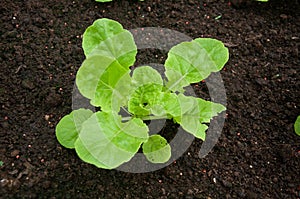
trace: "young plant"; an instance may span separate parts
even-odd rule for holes
[[[135,62],[137,50],[132,34],[127,30],[123,29],[122,25],[115,21],[104,18],[95,21],[83,34],[83,48],[86,58],[79,69],[76,76],[76,85],[83,96],[89,99],[92,105],[102,110],[94,113],[90,110],[86,109],[75,110],[62,118],[56,127],[56,135],[59,142],[66,148],[75,149],[79,157],[84,161],[106,169],[113,169],[128,161],[141,149],[148,160],[153,163],[163,163],[168,161],[171,156],[171,148],[166,139],[159,134],[149,135],[149,128],[144,122],[145,120],[166,119],[173,119],[174,123],[180,124],[185,131],[203,140],[205,139],[205,132],[211,119],[226,109],[223,105],[190,96],[184,96],[185,87],[203,80],[213,72],[220,71],[228,60],[228,49],[218,40],[207,38],[200,38],[187,42],[183,42],[175,46],[169,51],[167,60],[165,62],[165,73],[166,79],[162,79],[160,73],[149,66],[139,66],[131,72],[130,68]],[[125,118],[121,116],[120,111],[129,113]]]

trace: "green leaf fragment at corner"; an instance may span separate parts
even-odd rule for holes
[[[82,125],[82,128],[78,138],[75,144],[75,148],[78,155],[83,161],[91,163],[101,168],[111,169],[115,168],[128,161],[136,154],[142,143],[148,139],[148,127],[141,119],[135,118],[125,123],[121,123],[121,117],[115,113],[96,112]]]
[[[300,116],[298,116],[294,125],[294,129],[296,134],[300,136]]]
[[[159,135],[151,135],[148,140],[144,143],[143,144],[142,149],[143,147],[143,152],[146,157],[150,162],[155,163],[164,163],[168,161],[170,159],[171,155],[171,148],[166,139]]]
[[[80,109],[72,111],[69,115],[64,116],[59,122],[56,127],[56,136],[60,144],[67,148],[71,148],[71,149],[75,147],[74,144],[78,137],[78,135],[81,130],[83,122],[87,120],[93,113],[91,110],[87,109]]]

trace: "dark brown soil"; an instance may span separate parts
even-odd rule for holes
[[[300,32],[300,9],[297,1],[271,1],[267,3],[255,2],[241,9],[234,9],[225,1],[213,0],[163,1],[159,0],[131,1],[122,0],[103,4],[88,0],[61,1],[19,0],[12,1],[2,0],[0,4],[1,27],[0,104],[0,161],[4,162],[0,169],[0,198],[7,198],[207,198],[279,198],[300,198],[300,138],[293,132],[293,124],[300,112],[300,69],[299,60]],[[84,58],[81,46],[81,36],[87,26],[91,25],[94,20],[103,17],[111,18],[118,21],[127,29],[142,27],[163,27],[179,31],[193,38],[200,37],[211,37],[219,39],[226,43],[230,51],[230,60],[221,74],[226,88],[228,105],[227,117],[221,137],[211,153],[203,159],[197,157],[202,141],[196,140],[184,155],[171,165],[155,172],[135,174],[112,170],[102,170],[81,161],[73,150],[64,149],[55,138],[55,126],[61,117],[71,111],[71,96],[76,72]],[[161,62],[160,55],[156,62]],[[200,84],[199,88],[206,87]]]

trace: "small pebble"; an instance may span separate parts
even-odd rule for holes
[[[289,17],[285,14],[281,14],[280,17],[283,19],[287,19]]]
[[[213,178],[213,182],[216,183],[217,182],[216,178]]]
[[[45,117],[44,117],[46,121],[48,121],[50,117],[49,115],[45,115]]]

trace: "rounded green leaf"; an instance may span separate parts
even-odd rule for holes
[[[151,67],[149,66],[142,66],[135,68],[132,75],[132,84],[133,84],[135,88],[148,84],[155,83],[153,84],[163,85],[163,81],[159,72]]]
[[[166,139],[159,135],[151,135],[145,143],[144,142],[142,148],[144,154],[149,161],[153,163],[164,163],[168,161],[170,159],[171,155],[171,148]]]
[[[148,136],[148,129],[147,125],[143,123],[143,121],[137,118],[131,120],[125,123],[121,123],[121,117],[115,113],[111,113],[97,112],[84,122],[80,133],[78,139],[75,144],[75,148],[78,155],[81,159],[85,161],[93,164],[100,168],[104,168],[113,169],[130,160],[138,150],[143,142],[147,140]]]
[[[172,91],[177,91],[184,92],[183,87],[188,86],[189,84],[198,82],[208,77],[212,72],[216,72],[222,69],[222,68],[228,60],[229,56],[228,50],[222,42],[214,39],[206,38],[199,38],[189,42],[183,42],[175,46],[169,51],[167,59],[165,63],[166,72],[165,73],[168,80],[167,87]]]
[[[213,64],[210,69],[211,69],[211,72],[216,72],[221,70],[227,62],[229,58],[229,53],[228,48],[226,48],[222,42],[218,40],[209,38],[198,38],[193,41],[193,42],[197,43],[201,48],[205,49],[206,52],[211,62],[213,62]]]
[[[116,21],[107,18],[103,18],[95,21],[92,25],[88,27],[83,35],[83,41],[82,45],[84,52],[87,57],[94,55],[100,55],[112,58],[118,61],[121,65],[125,67],[129,67],[135,63],[135,57],[137,53],[137,48],[135,44],[134,39],[132,35],[128,30],[124,29],[121,24]]]
[[[82,45],[85,55],[87,56],[91,53],[93,49],[103,41],[120,33],[125,31],[120,23],[116,22],[116,21],[105,18],[104,18],[96,20],[96,21],[90,26],[86,29],[83,35],[83,40]]]
[[[79,69],[76,76],[76,83],[79,90],[82,95],[87,98],[91,100],[91,104],[95,106],[100,106],[103,111],[109,111],[113,109],[119,111],[115,109],[118,108],[122,105],[126,105],[127,99],[127,95],[129,95],[129,92],[131,80],[129,73],[131,73],[129,69],[121,65],[116,61],[111,58],[105,56],[97,55],[93,55],[85,60],[82,65]]]
[[[97,45],[96,45],[92,51],[88,56],[99,55],[110,57],[116,60],[123,66],[128,68],[133,65],[135,61],[135,57],[137,53],[137,48],[134,41],[132,34],[130,32],[126,30],[126,31],[120,33],[112,37],[108,38]]]
[[[300,136],[300,116],[298,116],[294,125],[294,127],[296,134]]]
[[[79,109],[73,111],[68,115],[64,116],[59,122],[56,127],[56,136],[60,144],[67,148],[75,148],[74,144],[77,139],[81,129],[83,122],[87,120],[93,113],[91,110],[87,109]]]
[[[87,98],[89,99],[93,99],[96,92],[96,89],[98,85],[99,80],[102,75],[109,66],[113,64],[115,60],[111,58],[103,56],[98,55],[98,56],[95,55],[85,60],[82,64],[77,73],[76,78],[76,83],[81,94]]]
[[[130,71],[129,67],[134,64],[137,50],[132,34],[127,30],[123,29],[122,25],[113,20],[104,18],[95,21],[91,26],[87,28],[83,36],[83,48],[87,58],[83,63],[78,72],[76,78],[76,83],[81,94],[85,97],[91,100],[91,104],[94,106],[100,106],[102,110],[108,112],[111,110],[119,111],[120,106],[126,106],[131,84]]]
[[[82,142],[80,139],[77,139],[75,143],[77,155],[85,162],[92,164],[98,167],[98,168],[109,169],[111,168],[107,166],[106,166],[90,153],[90,152]]]

